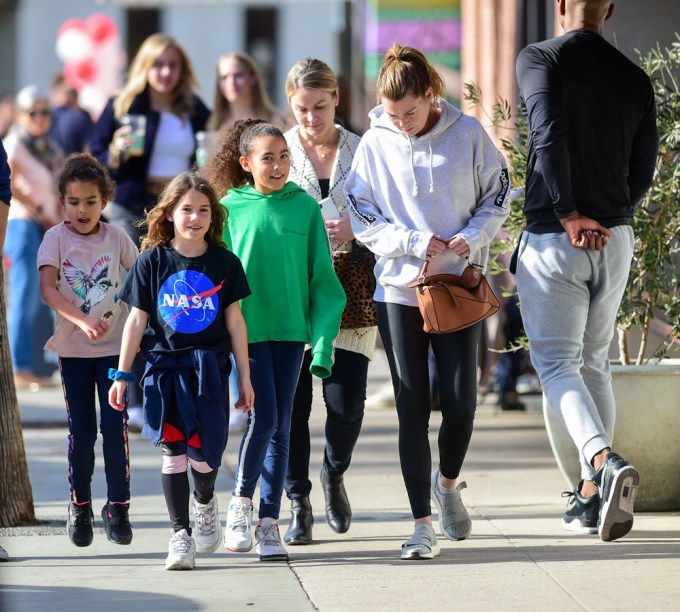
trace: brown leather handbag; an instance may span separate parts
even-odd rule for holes
[[[416,288],[419,308],[424,321],[423,330],[428,333],[449,333],[464,329],[494,314],[499,310],[500,304],[480,269],[470,262],[461,275],[445,274],[426,276],[428,265],[426,261],[417,280],[407,286]]]

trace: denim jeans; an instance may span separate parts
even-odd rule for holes
[[[12,362],[15,372],[32,372],[32,358],[36,321],[40,305],[39,274],[37,267],[37,256],[43,234],[40,224],[30,220],[17,219],[8,222],[4,252],[11,262],[9,281],[8,333]]]
[[[327,414],[325,429],[325,444],[323,466],[328,474],[335,476],[344,474],[350,465],[352,454],[361,430],[366,392],[367,373],[369,361],[365,355],[337,348],[331,376],[322,381],[323,396]],[[285,487],[290,500],[309,496],[312,487],[309,477],[310,444],[309,420],[312,407],[312,376],[309,369],[312,359],[311,350],[306,350],[297,386],[293,408],[290,437],[290,450]]]
[[[377,302],[378,325],[390,368],[399,422],[399,453],[402,473],[414,519],[431,516],[430,495],[432,463],[429,440],[429,425],[431,405],[428,353],[431,346],[439,373],[439,395],[442,420],[438,436],[439,468],[444,477],[454,479],[458,477],[464,461],[472,434],[477,400],[477,360],[482,322],[454,333],[430,334],[424,332],[422,316],[418,308],[399,304]]]
[[[108,368],[117,368],[118,355],[95,358],[60,358],[59,362],[67,409],[69,430],[68,459],[72,500],[80,503],[91,501],[91,483],[95,462],[95,444],[97,437],[97,416],[95,388],[100,407],[100,429],[103,440],[104,463],[107,486],[107,498],[109,502],[128,502],[130,498],[130,482],[129,449],[126,411],[117,411],[108,404],[108,392],[112,383],[108,376]]]
[[[291,416],[294,396],[304,351],[304,342],[268,341],[249,344],[249,355],[251,380],[255,395],[255,404],[248,414],[248,421],[240,447],[233,495],[252,498],[259,478],[261,477],[260,492],[259,517],[279,518],[281,500],[288,461]]]

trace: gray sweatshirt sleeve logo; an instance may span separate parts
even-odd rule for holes
[[[509,177],[509,173],[507,168],[502,168],[500,175],[500,179],[501,187],[500,191],[496,197],[494,203],[497,206],[501,208],[505,208],[506,199],[509,190],[510,182]]]
[[[357,221],[367,228],[376,221],[375,217],[371,215],[359,212],[357,208],[355,198],[351,194],[347,194],[347,204],[350,212]]]

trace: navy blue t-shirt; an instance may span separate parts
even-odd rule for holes
[[[196,348],[219,350],[228,355],[231,351],[231,339],[225,324],[224,311],[229,305],[248,296],[251,292],[241,263],[237,256],[227,249],[210,243],[204,255],[192,258],[181,255],[169,245],[159,246],[141,253],[127,277],[118,298],[130,305],[148,313],[149,321],[141,343],[141,351],[173,352]]]

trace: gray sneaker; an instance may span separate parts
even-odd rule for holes
[[[593,479],[597,485],[600,498],[600,510],[598,524],[598,533],[602,541],[610,541],[618,539],[624,536],[632,529],[634,518],[634,503],[639,484],[640,477],[637,469],[617,454],[610,451],[606,456],[605,460]]]
[[[195,525],[195,536],[196,548],[198,552],[207,553],[215,552],[219,547],[222,540],[222,528],[219,519],[217,499],[218,498],[214,497],[208,504],[201,504],[194,497],[193,502],[193,509]]]
[[[436,535],[432,526],[426,523],[419,523],[416,526],[412,537],[402,545],[401,560],[415,560],[432,559],[441,553],[438,545]]]
[[[438,509],[439,517],[440,531],[447,539],[455,541],[464,540],[470,535],[472,524],[467,511],[463,504],[460,491],[468,486],[464,481],[459,483],[455,488],[448,490],[443,490],[439,485],[439,470],[432,475],[432,496]]]

